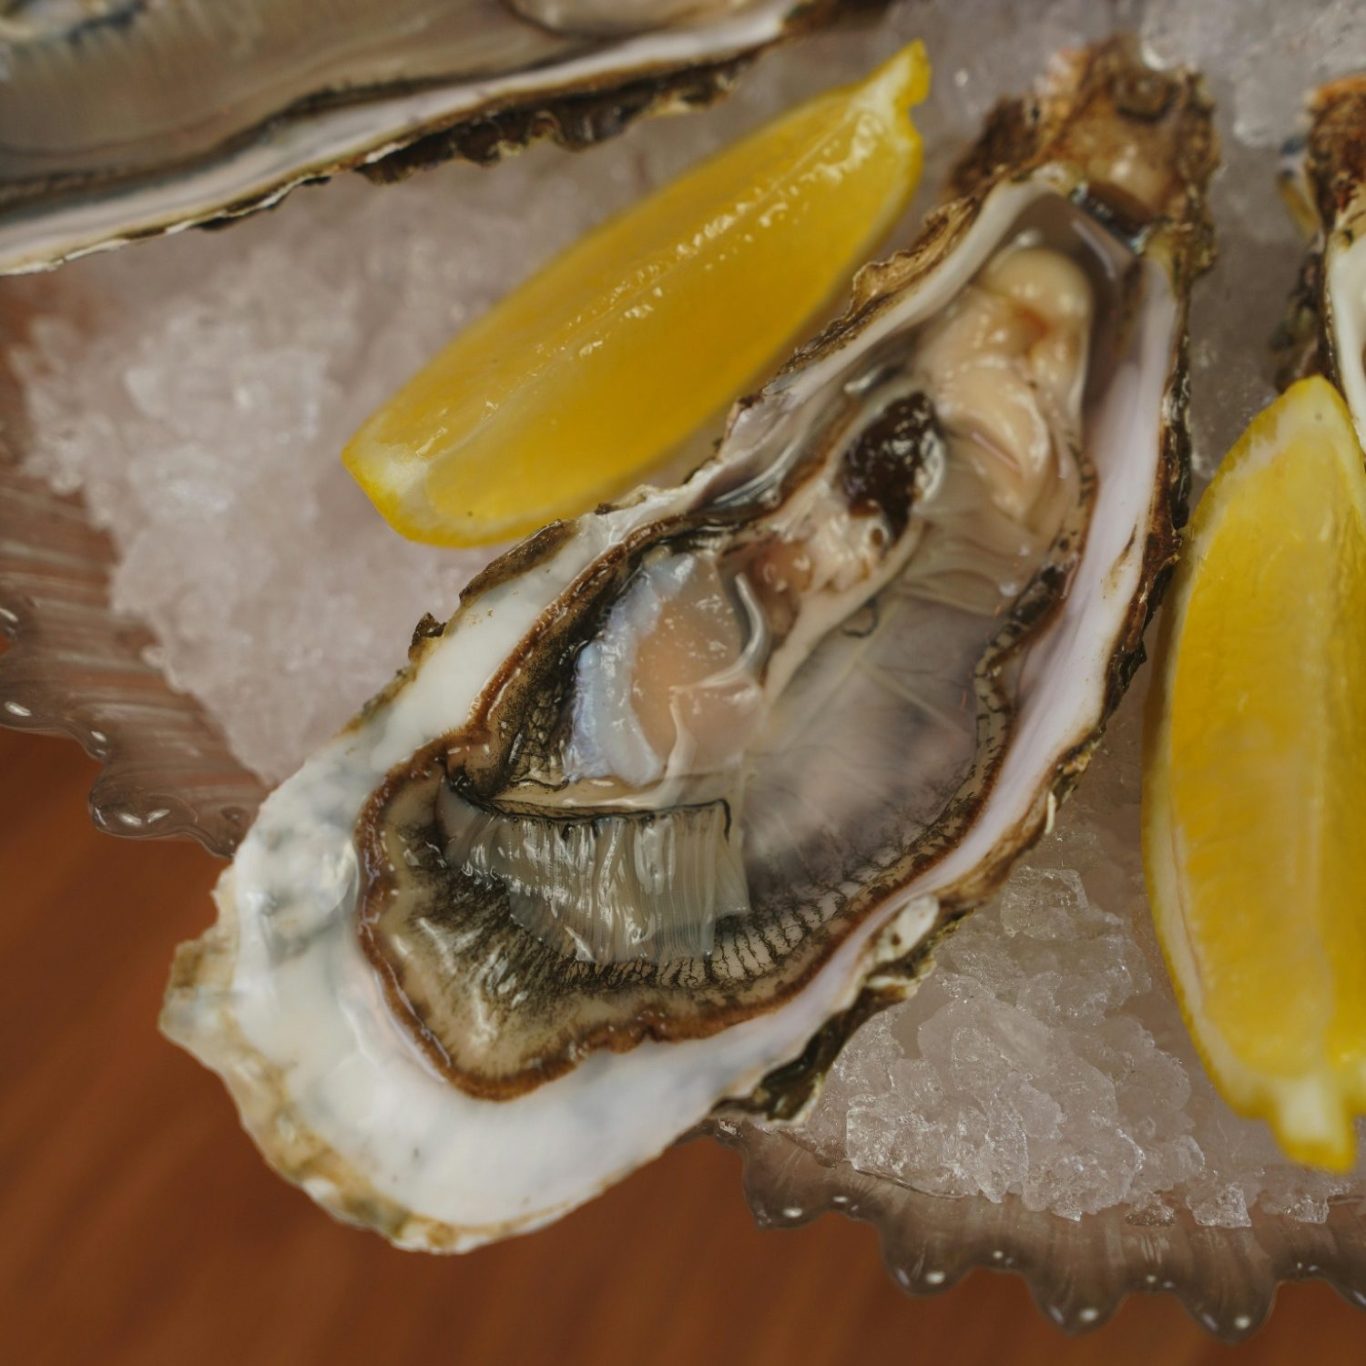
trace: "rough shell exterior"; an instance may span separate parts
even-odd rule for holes
[[[1273,341],[1278,358],[1277,383],[1282,387],[1316,372],[1342,387],[1331,326],[1332,308],[1325,276],[1325,250],[1336,233],[1349,239],[1366,230],[1366,75],[1351,75],[1317,89],[1308,102],[1309,132],[1287,146],[1287,166],[1281,186],[1291,212],[1311,239],[1284,321]]]

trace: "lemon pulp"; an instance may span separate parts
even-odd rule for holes
[[[455,338],[359,429],[342,454],[345,464],[389,523],[408,538],[448,545],[482,544],[523,533],[556,518],[575,515],[625,487],[749,385],[827,301],[901,214],[920,177],[921,144],[908,110],[928,93],[928,64],[918,42],[902,50],[863,82],[816,97],[719,154],[587,235]]]
[[[1366,1110],[1366,470],[1346,406],[1330,384],[1316,377],[1293,386],[1251,424],[1206,492],[1191,523],[1186,554],[1178,573],[1145,737],[1144,857],[1156,925],[1191,1032],[1217,1086],[1236,1109],[1268,1119],[1284,1150],[1295,1159],[1341,1170],[1353,1161],[1353,1116]]]

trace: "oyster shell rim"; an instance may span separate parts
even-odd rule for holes
[[[1178,220],[1158,214],[1138,232],[1139,253],[1166,282],[1170,293],[1170,318],[1162,332],[1161,402],[1152,427],[1157,446],[1151,457],[1151,484],[1142,510],[1144,539],[1130,594],[1096,641],[1105,640],[1103,675],[1077,731],[1072,722],[1071,739],[1033,782],[1028,804],[1016,820],[942,890],[951,914],[983,897],[1005,874],[1017,853],[1039,836],[1058,800],[1073,785],[1098,741],[1105,719],[1142,656],[1141,632],[1155,609],[1155,596],[1174,557],[1188,474],[1188,442],[1183,425],[1185,409],[1186,285],[1209,257],[1211,231],[1202,190],[1212,166],[1214,143],[1208,127],[1209,104],[1197,75],[1184,71],[1176,77],[1185,89],[1182,107],[1206,135],[1194,140],[1204,153],[1194,159],[1199,179],[1197,187],[1176,178]],[[998,164],[967,213],[942,212],[927,225],[923,251],[915,249],[861,276],[851,310],[780,372],[774,388],[803,365],[817,364],[826,351],[836,351],[877,317],[884,294],[890,299],[912,284],[918,270],[929,271],[977,218],[991,191],[1023,180],[1025,172],[1039,172],[1038,192],[1076,200],[1089,211],[1107,215],[1109,222],[1132,226],[1123,194],[1112,200],[1088,180],[1081,165],[1073,161],[1069,172],[1042,154],[1055,144],[1036,136],[1033,165]],[[848,1024],[908,987],[926,958],[912,951],[932,927],[926,924],[910,941],[910,961],[899,974],[886,966],[909,952],[897,933],[882,937],[889,924],[872,917],[866,935],[853,934],[824,970],[832,975],[845,952],[860,962],[856,971],[846,962],[828,1003],[824,1021]],[[819,1065],[775,1081],[773,1069],[736,1073],[737,1058],[731,1065],[733,1077],[713,1107],[766,1082],[769,1099],[795,1117],[813,1092]],[[181,999],[169,996],[163,1028],[206,1062],[216,1026],[188,1024],[176,1017]],[[462,1224],[422,1215],[423,1237],[437,1239],[441,1247],[468,1247],[481,1240],[478,1222]],[[1072,74],[1079,82],[1131,57],[1127,44],[1110,43],[1089,51]],[[512,1222],[498,1221],[499,1233],[537,1226],[552,1215],[543,1208]],[[594,1175],[572,1202],[586,1200],[623,1172]],[[331,1186],[325,1191],[309,1191],[324,1203],[347,1202],[346,1194]],[[651,500],[646,492],[609,510],[626,513]],[[1128,544],[1118,554],[1117,564],[1131,559],[1135,528],[1131,528]],[[887,908],[894,927],[916,901],[902,902],[903,911]],[[416,671],[411,667],[385,693],[392,697]],[[243,1062],[226,1055],[219,1060],[224,1067],[241,1070]],[[426,638],[417,650],[420,658],[436,645]],[[827,1045],[818,1061],[827,1064],[834,1053]],[[400,1241],[416,1235],[416,1226],[406,1226]],[[737,405],[736,422],[754,403]],[[308,1129],[288,1120],[290,1133]],[[476,599],[462,596],[461,612]],[[820,1030],[828,1043],[839,1035]],[[1105,572],[1107,582],[1117,569],[1113,566]],[[221,1001],[211,1008],[221,1014]]]
[[[1366,376],[1359,385],[1347,381],[1340,362],[1333,273],[1347,254],[1365,252],[1366,230],[1366,75],[1366,71],[1337,78],[1312,90],[1305,98],[1304,130],[1283,147],[1280,183],[1285,205],[1308,239],[1300,269],[1288,298],[1285,313],[1270,342],[1276,361],[1275,387],[1283,391],[1297,380],[1320,373],[1348,399],[1361,439],[1366,441]],[[1359,302],[1360,324],[1366,327],[1366,302]]]
[[[545,70],[513,71],[490,81],[471,78],[436,80],[413,92],[396,82],[368,89],[338,104],[301,100],[244,129],[178,171],[103,177],[88,198],[80,176],[67,186],[54,176],[16,184],[0,196],[0,275],[35,273],[90,254],[192,227],[218,227],[275,205],[293,190],[352,169],[385,184],[453,158],[487,166],[538,141],[550,140],[569,150],[581,150],[624,131],[635,119],[710,105],[726,95],[740,72],[769,48],[844,17],[839,0],[761,0],[753,9],[696,24],[647,30],[603,43],[598,50],[553,65],[554,79],[546,84]],[[228,172],[232,184],[195,192],[200,181],[210,181],[237,161],[302,130],[325,145],[285,154],[286,165]],[[175,186],[175,201],[159,208],[116,212],[114,220],[76,227],[84,215],[157,193],[168,184]],[[361,110],[368,130],[353,132],[345,123]],[[33,213],[31,207],[52,192],[58,196],[52,208]],[[687,43],[704,37],[710,46],[690,55]],[[856,0],[855,11],[885,0]],[[268,158],[279,161],[278,145]]]

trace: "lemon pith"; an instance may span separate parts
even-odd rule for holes
[[[1236,1110],[1267,1119],[1285,1151],[1295,1159],[1342,1170],[1354,1160],[1353,1117],[1366,1111],[1366,741],[1366,469],[1345,404],[1329,383],[1317,378],[1297,383],[1255,420],[1224,462],[1192,519],[1168,615],[1146,727],[1143,802],[1144,858],[1156,927],[1188,1025],[1216,1085]]]
[[[921,144],[908,112],[928,91],[928,68],[921,44],[911,44],[859,84],[823,94],[764,127],[588,234],[454,339],[360,428],[344,450],[343,461],[388,522],[410,539],[453,545],[490,543],[583,511],[625,487],[751,383],[825,303],[903,212],[920,176]]]

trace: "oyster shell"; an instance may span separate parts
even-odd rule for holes
[[[333,1211],[408,1246],[455,1251],[547,1222],[602,1190],[728,1101],[786,1119],[800,1113],[844,1039],[868,1013],[911,990],[935,935],[996,887],[1081,771],[1134,666],[1185,507],[1185,296],[1211,248],[1203,195],[1216,153],[1199,78],[1149,70],[1120,42],[1060,60],[1039,95],[1000,106],[915,248],[859,275],[852,308],[734,413],[716,456],[679,489],[652,489],[531,538],[472,582],[450,622],[419,627],[408,669],[268,800],[218,889],[219,924],[178,954],[162,1027],[224,1077],[267,1160]]]
[[[743,61],[793,29],[830,18],[837,0],[640,0],[620,7],[591,0],[348,0],[328,5],[324,19],[294,0],[262,0],[226,5],[194,0],[165,4],[118,0],[90,7],[38,0],[0,19],[0,273],[37,269],[124,240],[234,216],[275,202],[293,186],[356,165],[382,180],[455,155],[486,163],[541,136],[578,148],[610,135],[644,112],[707,103],[724,90]]]
[[[1352,412],[1359,437],[1366,444],[1366,74],[1338,79],[1316,91],[1309,102],[1310,131],[1288,147],[1283,189],[1292,212],[1311,240],[1286,324],[1277,342],[1282,361],[1280,379],[1283,386],[1310,373],[1321,373],[1340,388]]]

